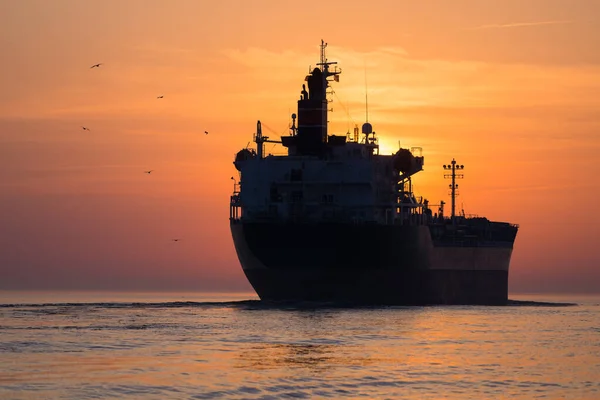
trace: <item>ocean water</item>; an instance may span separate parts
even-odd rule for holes
[[[256,399],[311,398],[495,399],[499,398],[600,399],[600,297],[536,295],[511,295],[519,302],[503,307],[463,306],[344,308],[330,306],[314,307],[310,305],[270,305],[259,302],[254,294],[185,294],[51,293],[0,292],[0,399],[192,399],[235,398]]]

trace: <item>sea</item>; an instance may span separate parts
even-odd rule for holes
[[[330,304],[269,304],[260,302],[254,293],[144,293],[30,292],[0,291],[0,399],[212,399],[357,398],[380,399],[600,399],[600,296],[533,294],[512,294],[509,306],[349,307]]]

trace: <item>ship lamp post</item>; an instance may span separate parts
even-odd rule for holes
[[[455,220],[455,199],[457,195],[458,184],[456,184],[456,179],[461,179],[465,177],[462,173],[457,174],[456,171],[461,171],[464,169],[464,165],[458,165],[453,158],[452,163],[447,165],[443,165],[443,168],[452,173],[444,174],[444,178],[451,178],[451,184],[448,186],[451,190],[450,195],[451,193],[451,218],[454,223]]]

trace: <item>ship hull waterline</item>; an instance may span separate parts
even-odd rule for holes
[[[506,305],[508,300],[508,272],[513,243],[502,246],[468,247],[435,246],[431,239],[428,228],[424,226],[388,226],[374,225],[370,227],[343,224],[291,225],[271,223],[242,223],[238,221],[230,223],[235,248],[244,273],[261,300],[295,302],[307,301],[359,305],[431,305],[435,304],[494,305]]]

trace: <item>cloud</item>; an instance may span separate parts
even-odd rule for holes
[[[552,20],[550,21],[546,21],[524,22],[517,23],[499,24],[489,24],[476,27],[472,28],[467,28],[467,30],[497,29],[505,28],[524,27],[536,26],[553,25],[571,24],[575,21],[568,20]]]

